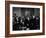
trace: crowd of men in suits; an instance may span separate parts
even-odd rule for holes
[[[40,17],[38,16],[32,16],[28,17],[28,16],[19,17],[15,15],[13,17],[13,30],[18,30],[16,31],[23,30],[36,30],[40,29]]]

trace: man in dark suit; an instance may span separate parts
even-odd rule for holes
[[[32,30],[33,30],[34,22],[33,16],[30,16],[29,25],[29,29]]]

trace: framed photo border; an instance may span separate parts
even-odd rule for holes
[[[5,1],[5,37],[13,37],[24,36],[28,36],[41,35],[45,35],[45,5],[46,4],[42,3],[30,2],[26,2],[14,1]],[[36,5],[43,6],[43,15],[42,19],[43,17],[43,23],[42,21],[43,25],[42,29],[43,27],[42,31],[44,32],[40,33],[31,33],[19,34],[10,34],[10,4],[15,4],[28,5]]]

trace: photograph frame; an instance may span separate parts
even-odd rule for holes
[[[29,36],[40,35],[44,35],[45,33],[45,7],[44,3],[40,3],[30,2],[25,2],[13,1],[5,1],[5,37],[12,37],[25,36]],[[35,5],[44,6],[42,7],[43,9],[42,13],[43,11],[43,17],[42,15],[43,19],[43,23],[42,21],[43,25],[42,28],[42,32],[40,33],[41,32],[37,33],[30,33],[18,34],[10,34],[10,4],[14,4],[27,5]]]

